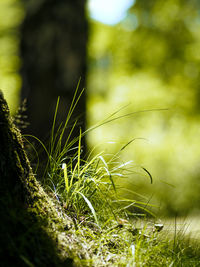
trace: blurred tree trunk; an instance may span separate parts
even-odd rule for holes
[[[78,82],[81,76],[80,90],[85,87],[86,67],[86,55],[87,33],[88,28],[85,11],[86,5],[86,0],[75,0],[71,1],[61,0],[26,0],[24,3],[26,15],[21,28],[21,46],[22,66],[21,70],[23,82],[21,95],[22,99],[27,98],[27,113],[30,124],[25,131],[36,136],[43,141],[46,141],[51,128],[57,100],[58,95],[61,97],[57,121],[58,125],[66,119],[67,112],[70,106]],[[85,131],[86,111],[86,96],[84,92],[77,107],[74,112],[73,119],[80,118],[82,131]],[[74,136],[79,135],[79,127],[74,131]]]
[[[64,231],[65,222],[59,216],[54,204],[48,195],[44,191],[41,186],[36,180],[32,172],[29,161],[24,150],[23,142],[20,132],[15,126],[10,116],[7,104],[0,90],[0,214],[1,218],[0,223],[0,258],[1,266],[71,266],[70,260],[67,259],[68,255],[62,258],[58,249],[59,245],[57,238],[60,232]],[[69,253],[69,250],[66,246],[66,252]]]

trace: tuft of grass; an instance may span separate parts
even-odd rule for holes
[[[38,138],[34,137],[41,145],[47,154],[48,160],[42,179],[44,186],[64,208],[69,213],[76,214],[76,217],[85,216],[86,218],[94,221],[98,227],[103,227],[114,218],[116,222],[118,217],[124,217],[128,218],[131,215],[130,208],[142,209],[148,213],[147,205],[152,206],[144,202],[119,197],[119,190],[120,186],[119,179],[126,179],[135,171],[130,168],[132,161],[124,162],[120,162],[120,153],[136,139],[134,138],[126,144],[114,155],[106,162],[106,155],[102,152],[92,157],[92,152],[86,157],[82,157],[82,146],[81,142],[83,137],[89,132],[107,123],[111,123],[113,120],[120,119],[128,115],[123,115],[116,117],[118,111],[113,113],[105,120],[94,126],[82,133],[81,128],[79,136],[72,139],[73,131],[77,125],[77,121],[75,121],[66,139],[64,139],[64,135],[72,116],[74,110],[77,106],[80,98],[83,92],[78,93],[78,84],[70,107],[65,122],[56,129],[56,120],[59,107],[59,98],[58,98],[53,121],[51,134],[50,138],[49,147],[46,147]],[[145,168],[141,167],[149,176],[152,182],[152,176]],[[132,115],[136,115],[135,111]]]
[[[116,165],[116,159],[114,166],[112,161],[106,162],[104,155],[101,153],[86,160],[81,159],[81,130],[78,143],[77,152],[70,160],[65,157],[63,161],[56,163],[53,159],[53,164],[57,166],[56,171],[54,165],[54,172],[48,171],[48,180],[49,182],[48,187],[62,204],[66,211],[70,212],[78,217],[85,216],[91,219],[93,218],[98,226],[100,227],[99,220],[103,226],[105,221],[112,218],[117,221],[117,216],[128,216],[128,210],[130,207],[134,207],[146,209],[146,203],[140,202],[135,200],[127,199],[119,197],[118,190],[121,187],[114,182],[119,179],[124,179],[131,174],[127,172],[126,167],[132,163],[131,161]]]

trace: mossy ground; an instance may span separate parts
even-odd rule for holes
[[[120,224],[115,221],[110,222],[108,227],[102,229],[98,228],[93,220],[87,220],[84,216],[76,217],[76,214],[68,214],[61,206],[56,208],[60,220],[51,218],[30,212],[25,212],[20,209],[8,213],[2,220],[5,224],[1,231],[5,233],[1,239],[1,257],[1,266],[72,266],[90,266],[187,266],[199,266],[200,258],[200,250],[199,244],[194,243],[190,240],[186,240],[181,237],[177,237],[175,241],[172,237],[166,237],[162,232],[158,233],[155,231],[154,224],[146,221],[144,227],[140,229],[135,228],[135,223],[127,222]]]

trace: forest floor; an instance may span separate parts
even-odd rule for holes
[[[15,190],[11,196],[12,182],[3,188],[5,193],[1,201],[2,214],[1,221],[1,240],[0,259],[2,255],[4,261],[0,260],[0,266],[4,267],[11,266],[26,266],[33,267],[54,266],[58,267],[63,266],[119,267],[162,266],[176,267],[183,266],[200,266],[200,239],[191,239],[190,233],[196,238],[199,233],[198,218],[189,219],[161,220],[150,211],[151,204],[120,196],[120,188],[116,182],[118,178],[125,179],[134,172],[130,165],[132,161],[124,162],[120,160],[119,154],[129,143],[122,147],[120,151],[107,160],[103,152],[96,155],[89,154],[86,159],[82,159],[82,133],[80,129],[80,136],[70,142],[67,140],[62,146],[62,140],[67,123],[70,117],[70,113],[62,129],[60,125],[58,132],[54,131],[56,118],[55,114],[49,148],[46,148],[42,142],[36,138],[48,156],[46,165],[41,165],[44,171],[39,183],[34,176],[41,177],[36,175],[39,161],[33,175],[24,151],[22,143],[19,152],[14,146],[13,151],[17,153],[16,160],[16,169],[11,171],[11,177],[16,177],[20,173],[19,179],[26,185],[28,206],[18,200],[26,197],[16,197]],[[21,141],[20,133],[13,127],[6,136],[13,136],[11,144],[16,144],[16,140]],[[13,154],[10,152],[9,167],[13,160]],[[28,164],[23,169],[19,160]],[[143,168],[149,177],[152,183],[151,174]],[[36,148],[34,152],[38,156]],[[7,167],[5,173],[9,173]],[[129,193],[135,193],[129,189]],[[19,164],[21,168],[19,173]]]
[[[79,255],[75,260],[77,266],[111,266],[115,267],[122,266],[126,267],[155,266],[164,266],[177,267],[181,266],[186,267],[195,267],[200,266],[200,227],[198,223],[200,217],[189,217],[187,218],[180,218],[172,219],[166,218],[161,220],[159,224],[161,227],[156,233],[155,228],[156,224],[151,219],[138,219],[130,222],[126,221],[125,224],[113,224],[113,226],[104,230],[103,229],[99,231],[90,227],[89,220],[85,225],[79,224],[78,229],[78,233],[76,230],[72,235],[72,240],[79,239],[82,243],[80,247]],[[84,259],[79,259],[82,253]]]
[[[195,231],[200,232],[197,222],[199,218],[188,220],[180,219],[172,220],[167,219],[161,220],[155,217],[150,211],[151,204],[123,197],[120,194],[121,187],[117,184],[118,179],[126,179],[135,172],[131,165],[131,161],[124,162],[120,158],[120,154],[133,140],[122,147],[116,154],[112,155],[107,159],[107,155],[103,152],[96,155],[90,153],[87,158],[82,159],[82,138],[85,134],[80,131],[80,135],[71,141],[68,139],[62,144],[66,128],[73,111],[77,103],[72,103],[70,110],[65,123],[55,132],[56,117],[59,101],[58,101],[54,119],[50,141],[49,148],[43,147],[48,156],[48,162],[44,170],[43,178],[41,184],[45,191],[55,204],[57,215],[62,223],[62,225],[58,222],[56,228],[50,229],[49,232],[53,232],[59,245],[58,248],[63,258],[70,257],[76,266],[93,266],[98,267],[105,266],[112,267],[168,266],[172,267],[186,266],[200,266],[200,245],[199,240],[191,240],[189,233],[196,235]],[[146,173],[152,183],[151,174],[145,169],[141,167]],[[113,120],[111,117],[98,125],[102,125]],[[100,127],[97,125],[90,130]],[[129,193],[136,193],[128,189]],[[51,221],[49,225],[55,225]],[[56,234],[54,229],[57,229]]]

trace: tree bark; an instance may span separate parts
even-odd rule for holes
[[[61,259],[56,243],[59,231],[64,231],[64,223],[58,214],[55,205],[36,180],[32,172],[28,158],[24,150],[23,141],[20,132],[15,126],[10,116],[7,104],[0,90],[0,195],[0,244],[0,258],[1,266],[70,266],[70,261],[66,259]]]
[[[78,82],[81,76],[81,81],[80,88],[85,87],[86,65],[87,22],[85,12],[86,0],[76,0],[72,1],[60,0],[39,0],[31,1],[29,0],[24,2],[26,14],[24,21],[21,28],[21,44],[22,68],[21,70],[23,82],[21,95],[22,99],[27,98],[27,112],[30,125],[25,131],[36,136],[42,141],[46,141],[51,128],[56,105],[57,97],[61,97],[59,109],[57,116],[57,126],[66,119],[66,115],[69,108]],[[85,130],[86,112],[86,94],[84,93],[81,98],[77,107],[74,112],[73,119],[80,117],[82,132]],[[76,138],[79,134],[79,128],[74,133]]]

